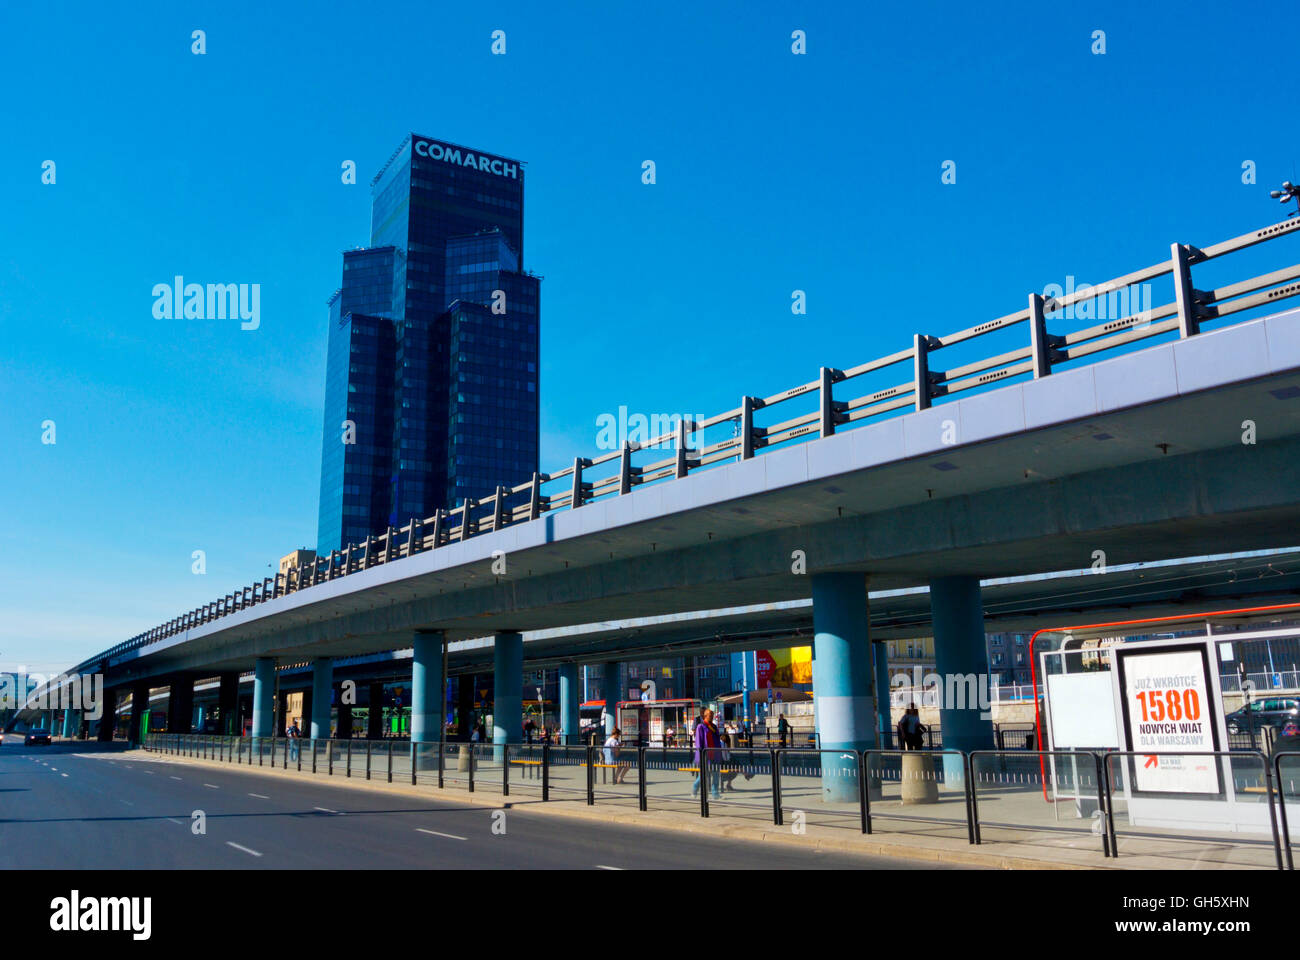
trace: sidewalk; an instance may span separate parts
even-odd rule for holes
[[[503,798],[497,788],[470,793],[461,789],[370,780],[253,765],[244,765],[133,749],[118,758],[124,761],[165,762],[257,774],[270,778],[289,778],[348,789],[426,798],[437,797],[478,806],[524,810],[533,814],[725,837],[740,840],[790,844],[833,851],[997,869],[1111,869],[1134,870],[1171,869],[1234,869],[1262,866],[1258,854],[1245,861],[1230,844],[1189,844],[1185,853],[1170,854],[1168,841],[1159,845],[1119,835],[1121,857],[1103,858],[1099,838],[1088,834],[983,827],[983,844],[968,844],[964,825],[936,824],[902,824],[909,832],[901,834],[899,821],[880,821],[874,834],[864,835],[859,830],[807,824],[800,835],[788,824],[782,827],[745,818],[713,814],[707,820],[694,811],[653,809],[643,813],[624,800],[601,800],[589,807],[583,798],[543,801],[536,795],[522,792]]]

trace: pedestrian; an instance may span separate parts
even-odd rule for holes
[[[897,726],[897,731],[901,750],[921,750],[924,746],[924,734],[926,730],[919,717],[919,710],[914,703],[910,703],[906,709]]]
[[[619,760],[621,749],[621,729],[616,727],[605,741],[603,757],[605,764],[615,767],[612,779],[614,784],[621,784],[631,766]]]
[[[713,723],[713,711],[705,707],[695,727],[694,736],[696,774],[692,788],[692,796],[698,796],[702,785],[701,772],[706,761],[709,768],[709,784],[710,796],[714,799],[720,799],[720,771],[722,755],[722,745],[717,729]]]
[[[782,748],[786,748],[789,735],[790,726],[784,714],[780,714],[778,725],[780,744]]]

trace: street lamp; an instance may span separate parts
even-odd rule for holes
[[[1270,197],[1277,199],[1284,205],[1294,199],[1297,203],[1297,209],[1295,212],[1288,214],[1288,217],[1295,216],[1300,216],[1300,188],[1288,181],[1284,181],[1281,190],[1276,190],[1270,191]]]

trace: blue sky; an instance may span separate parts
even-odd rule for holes
[[[409,130],[527,160],[525,265],[542,275],[543,470],[595,449],[597,416],[619,411],[708,414],[733,407],[742,393],[765,395],[908,345],[914,332],[948,333],[1023,307],[1026,293],[1073,275],[1093,283],[1167,257],[1170,242],[1211,243],[1282,218],[1266,192],[1296,171],[1293,44],[1279,28],[1282,7],[1196,3],[1057,5],[768,3],[223,4],[133,3],[128,14],[86,3],[0,9],[0,74],[6,90],[0,193],[0,665],[66,664],[263,575],[280,554],[315,541],[327,298],[339,284],[342,250],[368,242],[370,179]],[[250,332],[229,321],[155,320],[150,289],[179,273],[193,281],[261,283],[261,328]],[[807,291],[808,316],[791,317],[792,290]],[[807,55],[790,53],[792,30],[807,31]],[[342,161],[357,162],[358,185],[341,183]],[[191,54],[192,30],[206,31],[206,55]],[[506,31],[507,55],[490,54],[495,29]],[[207,575],[190,572],[194,549],[206,551]],[[57,443],[41,444],[42,421],[55,420]],[[1106,31],[1106,55],[1091,53],[1093,30]],[[657,184],[640,182],[645,159],[657,163]],[[956,162],[957,183],[940,183],[943,161]],[[43,161],[56,161],[56,184],[41,184]],[[1256,163],[1258,184],[1242,184],[1245,160]]]

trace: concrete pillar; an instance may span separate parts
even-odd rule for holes
[[[877,728],[881,748],[889,749],[893,746],[893,727],[891,705],[888,663],[888,648],[885,642],[873,642],[872,647],[874,657]]]
[[[577,663],[564,663],[559,666],[559,691],[561,743],[576,742],[580,731],[580,688],[579,669]]]
[[[412,743],[439,743],[442,738],[443,717],[445,698],[445,682],[443,670],[443,634],[439,631],[415,633],[413,640],[413,659],[411,701],[410,738]]]
[[[873,693],[873,669],[868,627],[867,579],[863,573],[813,573],[811,583],[814,616],[813,679],[816,718],[821,750],[860,750],[876,748],[876,714]],[[822,754],[822,799],[827,802],[853,802],[859,797],[854,763],[831,754]]]
[[[384,734],[383,716],[384,684],[381,680],[369,683],[368,703],[367,739],[374,740],[381,739]]]
[[[63,712],[62,725],[62,731],[61,736],[65,739],[70,739],[72,735],[72,727],[73,711],[69,708],[65,708]]]
[[[934,578],[929,584],[935,645],[936,671],[944,682],[940,697],[940,725],[943,748],[965,751],[994,748],[994,738],[991,717],[987,705],[989,674],[979,578],[975,575]],[[957,789],[960,784],[962,768],[958,757],[951,755],[944,758],[946,789]]]
[[[494,667],[493,744],[514,744],[522,741],[522,664],[523,660],[522,635],[516,632],[507,632],[494,635]]]
[[[150,685],[142,681],[132,685],[132,707],[130,728],[128,740],[133,744],[139,744],[141,740],[142,721],[149,708]]]
[[[605,702],[605,735],[609,736],[617,726],[617,702],[625,698],[623,674],[623,665],[620,661],[606,662],[603,667],[602,692]]]
[[[187,675],[180,675],[170,678],[167,721],[167,729],[169,733],[188,734],[192,732],[193,698],[193,678]]]
[[[252,726],[252,736],[258,738],[267,738],[272,736],[275,680],[275,660],[269,657],[260,657],[255,660]]]
[[[99,706],[101,713],[96,737],[98,741],[107,742],[112,740],[116,721],[116,709],[117,693],[116,689],[105,687]]]
[[[463,674],[457,677],[457,735],[463,741],[468,741],[472,731],[472,719],[476,677],[472,674]]]
[[[233,736],[239,733],[237,725],[238,705],[238,693],[240,676],[238,672],[228,672],[220,674],[219,681],[218,707],[220,718],[220,733],[229,736]]]
[[[314,739],[326,739],[330,738],[332,677],[332,658],[322,657],[313,661],[313,675],[310,702],[310,737]]]

